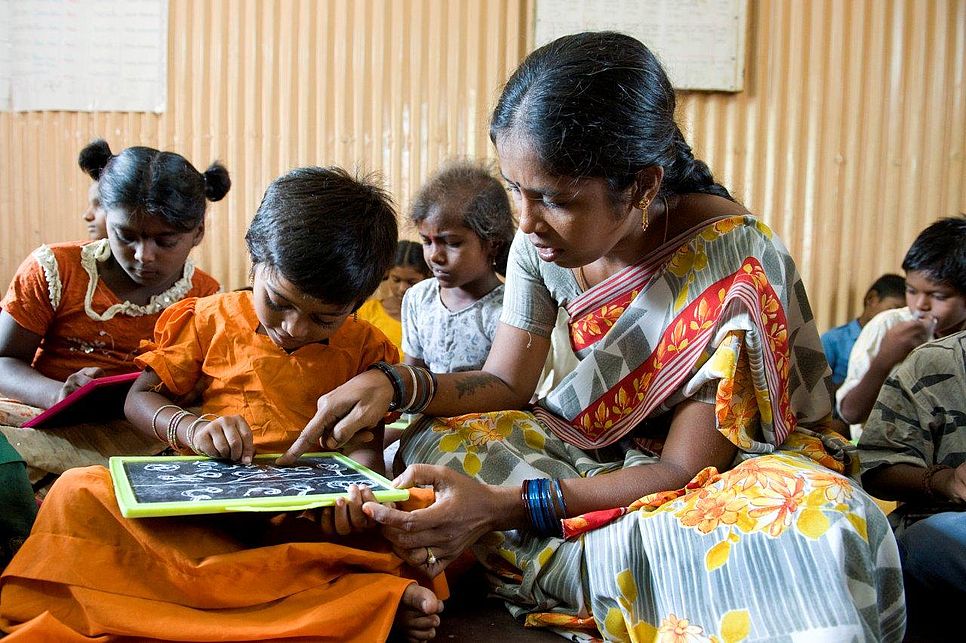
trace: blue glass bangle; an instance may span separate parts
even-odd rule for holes
[[[521,499],[523,503],[528,520],[531,526],[534,524],[533,513],[530,503],[529,494],[529,486],[530,480],[525,480],[521,486]]]
[[[530,494],[531,502],[534,513],[534,521],[536,530],[541,536],[545,529],[543,508],[541,501],[540,482],[539,478],[531,481]]]
[[[551,489],[551,483],[550,479],[543,478],[536,481],[536,494],[538,521],[538,533],[543,536],[554,536],[559,535],[560,531],[557,522],[552,504]]]
[[[552,479],[546,478],[524,480],[521,490],[521,496],[528,519],[535,532],[541,536],[547,536],[562,537],[563,531],[560,522],[561,512],[558,506],[563,504],[559,483]]]
[[[563,492],[558,478],[553,479],[553,484],[561,511],[557,516],[559,519],[568,518],[568,512]]]
[[[538,479],[526,480],[527,490],[527,503],[530,514],[531,522],[534,529],[537,533],[542,534],[543,530],[542,515],[539,504],[539,498]]]

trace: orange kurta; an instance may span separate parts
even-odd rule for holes
[[[257,331],[259,324],[249,290],[178,302],[164,312],[158,323],[152,349],[135,359],[137,366],[150,366],[170,391],[179,396],[191,392],[203,376],[208,383],[202,397],[203,412],[219,415],[242,415],[253,429],[256,448],[260,451],[283,452],[289,447],[315,412],[317,399],[379,361],[394,363],[399,359],[396,348],[381,332],[368,323],[349,318],[325,344],[308,344],[289,354]]]
[[[108,472],[99,466],[68,471],[48,494],[31,535],[0,578],[0,629],[14,633],[8,640],[116,640],[116,636],[166,640],[301,641],[379,641],[387,637],[402,593],[410,582],[405,568],[377,532],[333,542],[319,542],[293,514],[271,518],[261,514],[204,516],[125,520],[119,513]],[[159,322],[153,349],[137,360],[155,370],[173,393],[190,391],[200,376],[213,378],[203,399],[205,412],[242,414],[251,423],[259,450],[286,448],[314,410],[318,395],[351,378],[374,361],[396,357],[391,343],[369,324],[350,319],[324,344],[307,345],[289,355],[255,331],[258,325],[249,291],[180,302],[166,311]],[[432,493],[418,488],[404,509],[427,505]],[[441,576],[433,589],[445,599],[445,583]]]
[[[22,263],[0,305],[20,326],[43,337],[33,361],[33,367],[46,376],[62,381],[83,367],[101,367],[109,376],[135,370],[133,359],[142,340],[149,338],[164,307],[185,297],[207,296],[218,291],[219,285],[215,279],[188,263],[181,280],[146,306],[136,306],[118,298],[98,276],[98,265],[109,257],[109,248],[104,240],[92,242],[73,242],[41,246]]]

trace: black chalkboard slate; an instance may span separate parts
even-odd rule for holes
[[[117,499],[123,517],[148,517],[216,513],[235,511],[290,511],[333,505],[338,497],[347,497],[347,489],[352,484],[369,487],[378,501],[385,502],[408,499],[408,490],[392,488],[389,481],[347,457],[337,453],[317,453],[304,455],[295,466],[281,467],[274,464],[278,454],[258,455],[251,465],[196,456],[111,457],[110,467]]]

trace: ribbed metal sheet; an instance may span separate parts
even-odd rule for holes
[[[294,165],[336,164],[379,173],[403,209],[422,180],[447,158],[492,156],[485,125],[503,80],[527,51],[533,0],[170,0],[168,110],[162,115],[134,113],[0,113],[0,278],[5,284],[23,258],[39,243],[80,237],[88,182],[76,165],[76,153],[89,140],[101,135],[116,149],[139,143],[181,152],[201,169],[217,157],[229,167],[235,185],[224,201],[210,208],[207,239],[198,252],[198,261],[231,288],[246,284],[248,265],[242,235],[268,181]],[[966,0],[749,0],[745,91],[738,93],[683,93],[679,118],[696,151],[740,200],[777,230],[799,263],[821,328],[843,322],[856,313],[867,285],[881,272],[898,271],[902,256],[918,230],[936,218],[966,210]]]

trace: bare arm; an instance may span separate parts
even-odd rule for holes
[[[37,350],[43,337],[20,326],[13,317],[5,311],[0,311],[0,394],[30,405],[46,409],[52,406],[73,391],[93,379],[102,375],[101,369],[92,367],[83,369],[73,374],[64,382],[46,377],[31,366]]]
[[[869,368],[855,387],[848,391],[843,397],[840,404],[840,414],[844,420],[850,424],[862,424],[868,419],[882,386],[887,378],[892,367],[883,360],[879,360],[878,355],[872,361]]]
[[[380,424],[371,430],[373,436],[372,440],[344,451],[345,455],[350,457],[357,462],[381,475],[386,475],[384,453],[382,446],[384,442],[384,425]]]
[[[394,482],[401,487],[430,484],[436,492],[436,502],[428,508],[405,513],[373,503],[365,505],[366,513],[385,526],[384,532],[398,554],[413,565],[425,565],[425,547],[431,547],[440,562],[427,571],[433,576],[485,533],[496,530],[531,529],[520,495],[520,488],[486,485],[442,466],[412,465]],[[626,506],[635,500],[652,492],[680,488],[704,467],[713,466],[722,471],[732,464],[737,448],[716,430],[713,405],[697,402],[684,402],[676,408],[667,440],[660,461],[592,477],[560,480],[569,515],[577,515],[594,510]]]
[[[598,476],[560,480],[568,510],[571,516],[608,508],[623,507],[644,496],[654,492],[681,488],[705,467],[714,466],[720,471],[727,469],[734,459],[737,449],[726,437],[716,430],[713,405],[700,402],[684,402],[675,408],[669,433],[659,461],[643,466],[626,468]],[[505,518],[514,515],[513,508],[521,504],[519,487],[513,487],[502,494],[502,505],[491,510],[496,530],[530,527],[528,522],[510,522]]]
[[[125,401],[125,416],[142,434],[167,443],[167,430],[172,421],[177,422],[174,427],[178,444],[191,448],[201,454],[249,464],[254,454],[253,436],[250,427],[242,416],[224,416],[216,418],[209,422],[198,422],[189,445],[188,429],[199,418],[191,412],[176,418],[182,409],[173,403],[171,394],[166,390],[157,374],[152,369],[145,369],[132,386]]]
[[[954,468],[939,470],[934,473],[928,483],[932,494],[927,491],[924,484],[925,468],[903,463],[876,468],[863,474],[862,481],[865,489],[877,498],[907,502],[927,502],[939,500],[948,500],[966,502],[966,463]]]
[[[177,411],[174,407],[158,412],[163,406],[176,406],[172,400],[168,391],[164,388],[160,379],[152,369],[146,368],[132,385],[125,399],[124,411],[127,420],[142,434],[165,443],[166,427]],[[152,419],[156,424],[152,428]]]
[[[550,340],[517,328],[499,323],[492,347],[482,370],[438,375],[438,387],[435,397],[424,412],[429,415],[444,417],[474,412],[481,412],[524,408],[529,402],[536,387],[550,348]]]
[[[589,478],[575,478],[561,481],[570,515],[578,515],[599,509],[626,506],[641,497],[654,492],[681,488],[705,467],[714,466],[720,471],[726,470],[734,459],[737,449],[716,427],[713,404],[690,401],[681,403],[675,408],[669,433],[659,461],[649,465],[625,468],[615,472]]]
[[[550,340],[500,323],[490,353],[482,371],[442,374],[437,376],[438,387],[434,399],[424,411],[427,415],[448,416],[477,412],[524,408],[533,394],[550,346]],[[368,370],[319,399],[316,413],[289,450],[279,460],[279,464],[292,464],[298,456],[312,449],[321,440],[329,450],[339,448],[357,434],[382,421],[393,398],[393,386],[387,377],[379,371]],[[404,399],[410,399],[412,381],[404,377]]]

